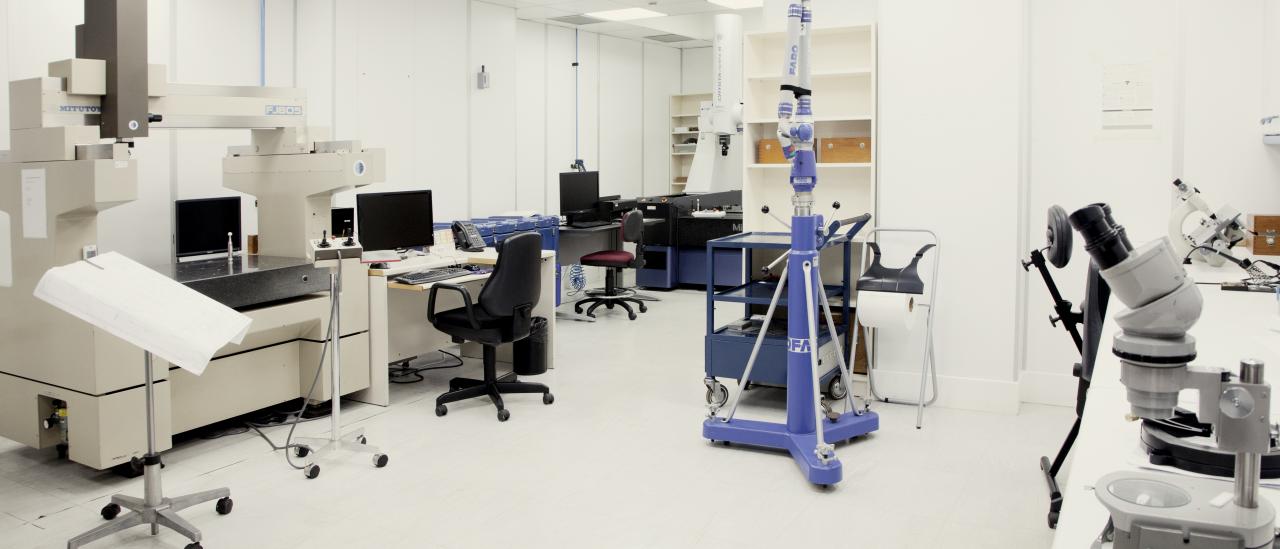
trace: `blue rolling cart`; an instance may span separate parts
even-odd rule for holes
[[[708,241],[706,259],[707,289],[705,351],[705,367],[708,404],[723,405],[728,399],[728,390],[719,379],[734,379],[744,386],[749,382],[785,388],[787,380],[787,350],[788,340],[785,323],[775,326],[765,338],[749,380],[741,379],[759,331],[745,333],[735,328],[752,317],[752,305],[767,306],[777,287],[777,280],[750,280],[745,284],[717,291],[715,251],[725,249],[741,250],[747,270],[751,270],[753,250],[775,250],[785,253],[791,246],[791,234],[782,232],[748,232]],[[843,266],[841,284],[827,284],[824,289],[835,310],[841,311],[841,320],[837,327],[837,337],[844,337],[852,328],[852,310],[846,297],[852,294],[852,239],[847,236],[838,236],[827,241],[822,249],[838,246],[843,247]],[[834,356],[827,356],[835,351],[828,330],[824,324],[819,331],[818,344],[820,351],[821,384],[828,396],[835,400],[845,398],[845,393]],[[725,325],[716,325],[715,306],[717,302],[743,304],[743,316]],[[851,352],[846,345],[842,345],[845,362],[852,365]],[[778,303],[778,307],[789,307],[788,300],[785,295]]]

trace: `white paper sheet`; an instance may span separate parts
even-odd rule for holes
[[[0,287],[12,287],[12,235],[10,221],[10,217],[8,213],[0,211]]]
[[[116,252],[110,252],[88,260],[50,269],[40,280],[34,292],[36,297],[196,375],[201,374],[216,351],[228,343],[239,343],[247,333],[251,319],[211,299]]]
[[[42,169],[22,169],[21,174],[21,192],[23,227],[23,237],[31,239],[42,239],[47,238],[48,225],[47,216],[46,185],[46,171]]]

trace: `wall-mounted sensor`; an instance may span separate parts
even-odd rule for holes
[[[477,76],[477,85],[478,89],[486,89],[490,87],[489,73],[487,73],[484,65],[482,65],[480,70]]]

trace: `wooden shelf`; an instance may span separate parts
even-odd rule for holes
[[[822,115],[814,117],[814,123],[849,122],[871,122],[874,118],[869,115],[832,115],[828,116]],[[771,119],[767,118],[753,118],[746,121],[746,123],[753,124],[777,124],[777,117]]]
[[[873,72],[868,68],[862,68],[858,69],[818,71],[811,73],[811,78],[818,79],[846,77],[865,76],[870,76]],[[781,80],[781,74],[755,74],[747,77],[747,80],[752,81]]]

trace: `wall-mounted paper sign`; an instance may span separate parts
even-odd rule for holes
[[[23,238],[42,239],[47,238],[48,228],[46,201],[46,169],[22,169],[21,174],[21,191],[23,230]]]
[[[1154,114],[1150,64],[1118,64],[1104,66],[1102,80],[1101,122],[1103,129],[1149,129],[1153,127]]]

